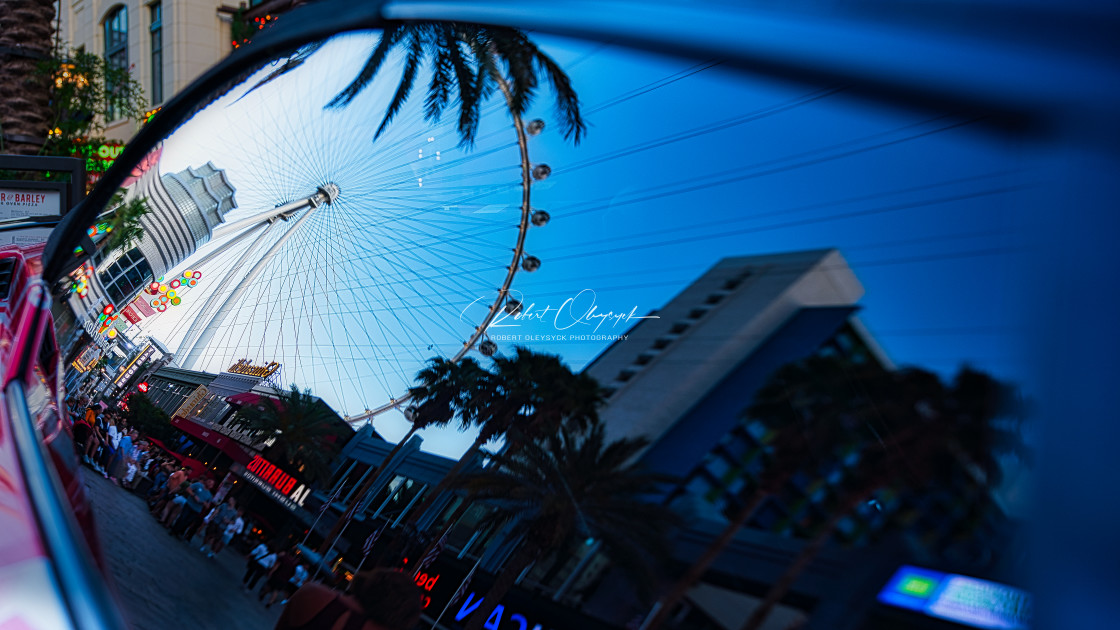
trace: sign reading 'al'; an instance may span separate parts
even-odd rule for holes
[[[245,479],[267,493],[275,500],[291,510],[302,507],[307,497],[310,493],[310,489],[293,477],[258,454],[241,470],[237,470],[238,466],[234,467],[235,471],[240,473]]]

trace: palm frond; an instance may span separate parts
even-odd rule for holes
[[[402,35],[402,25],[390,24],[383,32],[379,41],[362,69],[352,82],[328,103],[326,107],[339,107],[347,105],[370,83],[384,62],[389,52]]]
[[[468,146],[473,145],[473,134],[467,135],[470,130],[478,128],[478,92],[476,88],[477,76],[467,57],[463,55],[462,40],[456,36],[452,25],[446,25],[443,30],[449,44],[447,48],[448,58],[454,71],[455,81],[458,86],[460,108],[458,126],[462,146]]]
[[[655,566],[666,549],[668,533],[679,524],[679,518],[665,506],[644,499],[670,478],[642,471],[629,463],[630,456],[645,444],[645,440],[625,440],[607,443],[603,425],[597,423],[585,430],[563,425],[557,432],[534,439],[521,436],[523,448],[494,456],[490,468],[462,477],[457,485],[468,490],[472,498],[484,501],[505,514],[512,534],[529,536],[534,542],[547,548],[576,543],[590,536],[602,541],[607,554],[636,584],[641,592],[649,594],[654,583]]]
[[[374,135],[375,140],[380,137],[388,125],[400,110],[411,91],[418,69],[424,58],[424,53],[422,37],[422,31],[413,31],[411,35],[409,49],[405,67],[398,88],[394,94],[383,119]]]
[[[524,113],[531,101],[538,83],[533,64],[534,56],[540,53],[537,47],[518,30],[510,28],[488,28],[490,39],[490,52],[506,64],[508,71],[506,76],[510,91],[510,108],[513,113],[520,115]]]
[[[269,73],[266,77],[259,81],[237,99],[234,103],[240,101],[254,91],[291,72],[303,65],[303,63],[326,43],[325,41],[319,41],[307,45],[300,49],[294,54],[287,59],[281,67]]]
[[[429,84],[428,93],[425,103],[425,120],[432,121],[438,120],[450,100],[453,82],[457,82],[454,65],[452,61],[450,49],[454,44],[448,37],[445,29],[437,29],[432,36],[439,42],[433,58],[433,74]]]
[[[117,196],[120,203],[113,211],[110,220],[110,234],[105,244],[107,250],[125,250],[141,239],[145,231],[140,220],[150,212],[145,198],[137,197],[123,202],[123,197]]]
[[[549,57],[543,53],[537,53],[536,57],[537,65],[546,72],[555,94],[555,103],[563,136],[577,145],[586,133],[587,129],[581,113],[578,97],[571,84],[570,77]]]

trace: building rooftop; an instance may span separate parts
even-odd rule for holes
[[[656,442],[701,399],[803,309],[818,307],[852,307],[863,294],[863,288],[837,249],[823,249],[788,253],[726,258],[715,265],[656,312],[657,319],[647,319],[631,329],[624,341],[614,343],[584,370],[610,391],[609,403],[601,414],[607,426],[608,439],[645,435]]]

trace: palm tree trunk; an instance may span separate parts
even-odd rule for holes
[[[462,471],[468,462],[472,461],[486,440],[481,433],[471,446],[444,476],[434,489],[430,492],[412,512],[405,524],[415,524]]]
[[[481,630],[488,619],[502,599],[514,585],[521,574],[539,554],[539,547],[526,538],[508,561],[500,574],[484,597],[480,606],[472,614],[463,630]]]
[[[354,495],[342,517],[338,519],[327,536],[325,537],[318,550],[319,555],[325,553],[331,543],[339,534],[347,521],[352,518],[357,507],[368,492],[389,462],[395,457],[407,442],[418,430],[418,426],[414,425],[409,431],[393,448],[373,472],[369,474],[360,489]]]
[[[774,608],[788,592],[797,579],[811,563],[827,543],[839,522],[851,513],[854,508],[875,490],[868,487],[850,496],[840,509],[835,510],[815,538],[806,545],[794,561],[771,587],[762,602],[743,625],[741,630],[759,630]]]
[[[0,82],[5,88],[0,98],[0,153],[30,155],[39,154],[47,137],[47,128],[50,121],[50,77],[38,72],[38,64],[49,58],[53,44],[53,26],[55,15],[55,2],[51,0],[8,0],[0,4]]]
[[[701,579],[708,569],[732,541],[769,494],[765,492],[756,492],[748,502],[742,506],[718,537],[708,546],[703,555],[693,563],[686,573],[677,580],[670,591],[661,600],[662,605],[645,630],[657,630],[667,621],[676,606],[690,589]]]

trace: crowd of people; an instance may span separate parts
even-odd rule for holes
[[[249,530],[245,514],[225,486],[215,492],[215,480],[184,465],[176,457],[129,425],[125,416],[117,410],[83,400],[68,400],[77,454],[87,466],[119,486],[139,493],[147,502],[150,512],[174,537],[192,545],[201,537],[199,551],[211,559]],[[420,618],[421,593],[411,578],[397,570],[374,570],[356,577],[349,595],[310,580],[310,570],[302,555],[281,540],[258,543],[248,554],[241,588],[248,593],[254,592],[267,609],[278,603],[286,606],[276,626],[277,630],[305,630],[340,627],[350,630],[411,630]],[[150,488],[140,489],[141,479],[151,480]]]

